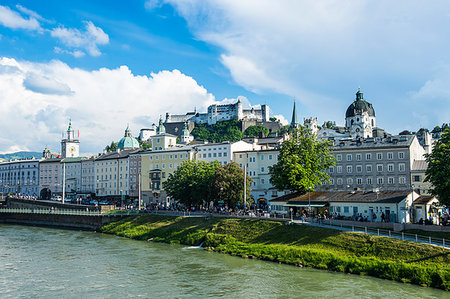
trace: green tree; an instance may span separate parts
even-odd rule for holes
[[[266,128],[262,126],[258,126],[251,126],[247,128],[244,132],[244,135],[248,137],[259,137],[260,132],[262,132],[264,136],[267,136],[269,132],[270,131]]]
[[[170,196],[176,201],[189,207],[203,205],[209,203],[211,200],[211,193],[209,187],[216,169],[221,166],[217,161],[210,163],[203,161],[196,162],[194,161],[186,161],[181,164],[174,173],[170,174],[168,178],[164,183],[164,188],[168,194]]]
[[[229,207],[235,207],[240,203],[243,207],[244,199],[244,172],[236,162],[232,162],[222,166],[216,168],[216,169],[210,185],[211,197],[213,197],[216,204],[222,201]],[[251,191],[250,187],[252,180],[247,174],[246,179],[246,188],[247,198],[249,198]]]
[[[117,150],[118,148],[118,143],[113,141],[112,140],[111,144],[106,146],[105,149],[108,152],[113,152]]]
[[[450,207],[450,128],[447,128],[442,131],[440,138],[435,145],[431,153],[425,155],[428,163],[428,167],[426,171],[426,181],[430,182],[432,185],[431,193],[439,198],[440,203]]]
[[[270,117],[269,120],[273,122],[277,121],[277,118],[275,117]]]
[[[141,149],[145,150],[150,149],[152,148],[151,144],[145,141],[142,141],[138,139],[139,144]]]
[[[244,136],[241,130],[241,122],[236,120],[227,121],[219,122],[213,125],[197,125],[191,133],[196,139],[205,140],[212,142],[219,142],[228,141],[232,142],[241,140]]]
[[[331,166],[335,164],[335,159],[330,153],[330,145],[328,141],[318,139],[316,135],[311,133],[311,131],[304,127],[293,130],[290,134],[290,138],[282,143],[278,160],[276,164],[268,168],[271,175],[270,181],[276,188],[281,190],[288,189],[292,191],[314,191],[316,186],[320,185],[329,180],[329,176],[325,171]]]

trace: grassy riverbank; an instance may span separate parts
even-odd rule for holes
[[[141,240],[151,240],[160,242],[198,245],[203,242],[205,247],[210,250],[248,258],[253,258],[295,265],[362,275],[367,275],[404,282],[450,290],[450,250],[427,245],[358,233],[344,232],[330,229],[307,226],[290,225],[280,222],[265,220],[218,218],[190,218],[163,216],[132,216],[119,221],[103,226],[100,232]]]

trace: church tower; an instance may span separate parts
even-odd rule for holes
[[[292,117],[290,125],[290,129],[292,129],[299,128],[298,117],[297,119],[296,104],[294,99],[293,110]]]
[[[363,94],[359,87],[354,102],[349,106],[346,112],[346,127],[349,131],[352,138],[369,138],[373,136],[373,131],[376,127],[376,121],[375,112],[372,104],[368,102],[363,98]]]
[[[62,139],[61,144],[61,154],[62,158],[75,157],[79,157],[79,140],[74,138],[74,131],[71,124],[71,120],[69,120],[69,125],[67,131],[67,137],[66,139]]]

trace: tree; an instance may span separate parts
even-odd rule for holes
[[[247,128],[244,132],[244,135],[248,137],[259,137],[261,131],[263,134],[263,136],[267,136],[269,132],[270,131],[266,128],[265,127],[256,125],[257,126],[251,126]]]
[[[112,140],[111,144],[106,146],[105,149],[108,152],[112,152],[116,151],[118,147],[118,143],[113,141]]]
[[[244,172],[235,161],[222,166],[216,168],[213,178],[210,185],[211,195],[213,197],[216,204],[222,201],[229,207],[236,207],[238,204],[243,205],[244,201]],[[252,180],[249,176],[246,176],[246,193],[249,198],[251,191],[250,187]]]
[[[277,118],[275,117],[270,117],[269,120],[273,122],[277,121]]]
[[[439,198],[440,203],[450,207],[450,128],[447,128],[441,132],[441,137],[436,143],[431,153],[425,155],[428,163],[428,167],[426,171],[426,176],[425,181],[431,182],[432,186],[431,193]]]
[[[335,159],[329,152],[330,146],[329,142],[324,140],[319,140],[316,135],[306,128],[302,127],[293,130],[290,134],[290,138],[283,142],[281,146],[278,161],[275,165],[268,168],[271,175],[270,181],[277,189],[282,190],[288,189],[292,191],[314,191],[316,186],[321,185],[330,179],[329,175],[324,171],[335,164]]]
[[[151,144],[145,141],[142,141],[138,139],[139,144],[141,149],[145,150],[150,149],[151,149]]]
[[[170,174],[168,178],[164,183],[164,188],[168,194],[170,196],[176,201],[189,207],[203,205],[208,203],[212,200],[209,186],[215,172],[216,168],[221,167],[217,161],[210,163],[203,161],[196,162],[194,161],[186,161],[181,164],[174,173]]]

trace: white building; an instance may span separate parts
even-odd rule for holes
[[[52,194],[62,194],[62,168],[60,163],[62,159],[60,158],[50,158],[46,159],[39,160],[39,195],[42,189],[46,189],[50,190]]]
[[[166,113],[166,123],[191,121],[197,124],[207,124],[211,125],[221,121],[236,120],[248,120],[269,121],[269,105],[261,105],[261,108],[244,109],[240,100],[239,99],[236,103],[219,105],[220,104],[214,104],[209,106],[206,113],[189,112],[184,115],[173,115],[169,113]]]
[[[199,144],[195,146],[195,147],[198,152],[196,156],[196,160],[210,162],[217,161],[224,166],[235,159],[234,154],[235,152],[248,151],[260,149],[260,146],[255,143],[249,143],[243,140],[235,142],[231,142],[226,141],[221,143],[211,143]]]
[[[75,157],[71,158],[66,158],[61,160],[62,176],[62,183],[65,182],[65,194],[71,194],[75,195],[76,194],[81,193],[82,187],[82,165],[81,161],[86,158],[79,157]]]
[[[4,194],[11,193],[28,196],[39,196],[39,160],[32,158],[34,159],[26,159],[14,160],[0,163],[0,193]]]
[[[81,193],[87,194],[90,193],[95,193],[96,189],[95,163],[95,159],[96,158],[92,157],[91,158],[83,159],[81,162]]]

